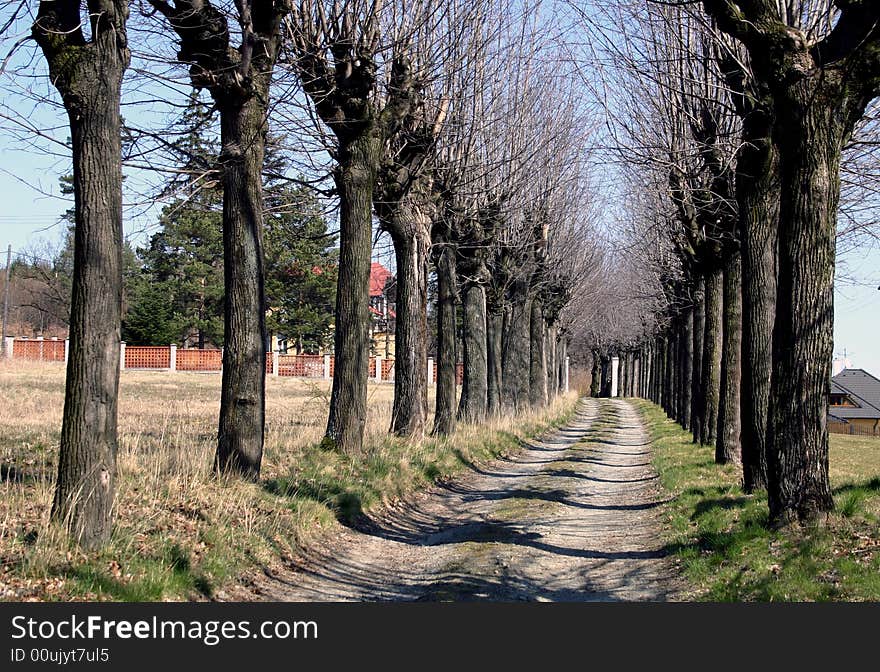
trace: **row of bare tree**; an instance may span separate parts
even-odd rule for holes
[[[648,261],[647,268],[627,271],[649,290],[639,295],[640,315],[612,334],[612,343],[593,342],[599,356],[620,353],[622,393],[645,396],[657,402],[701,443],[715,446],[717,463],[742,462],[744,490],[767,489],[772,524],[815,520],[834,507],[828,474],[827,409],[833,347],[833,297],[837,230],[849,240],[866,227],[858,225],[860,206],[876,198],[877,186],[862,168],[876,163],[877,128],[871,111],[880,92],[880,3],[866,1],[796,0],[706,0],[702,2],[620,3],[598,15],[580,17],[599,45],[593,53],[598,60],[610,57],[615,85],[634,94],[609,105],[616,150],[624,165],[631,244]],[[841,204],[841,173],[863,178],[850,181]]]
[[[123,235],[123,136],[138,162],[148,161],[145,146],[168,146],[160,128],[144,129],[139,137],[119,114],[128,86],[156,105],[182,65],[192,88],[210,93],[219,122],[221,150],[204,178],[222,186],[225,289],[225,350],[215,470],[223,474],[259,479],[264,442],[266,309],[263,262],[264,179],[267,135],[271,126],[293,136],[293,150],[315,166],[323,150],[325,173],[311,176],[338,211],[340,253],[335,328],[335,368],[324,449],[362,451],[367,412],[369,281],[374,220],[392,239],[397,265],[396,371],[391,432],[418,439],[428,428],[427,342],[429,273],[437,282],[438,379],[433,433],[452,433],[457,419],[477,423],[494,414],[545,405],[560,389],[571,320],[563,314],[570,297],[594,270],[596,254],[576,252],[587,248],[586,124],[573,79],[561,74],[540,5],[526,2],[513,11],[500,1],[337,0],[146,0],[45,0],[9,4],[2,32],[26,22],[68,117],[75,203],[75,252],[70,327],[70,352],[53,516],[85,548],[99,547],[110,537],[116,477],[117,416]],[[457,330],[463,343],[464,385],[459,402],[455,382]]]

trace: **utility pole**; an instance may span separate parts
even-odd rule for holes
[[[2,338],[0,338],[0,353],[5,356],[6,354],[6,344],[8,320],[9,298],[11,267],[12,245],[10,244],[7,250],[7,258],[5,274],[5,279],[4,298],[2,320]]]

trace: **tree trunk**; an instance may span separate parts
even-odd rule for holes
[[[457,417],[464,422],[477,423],[482,422],[488,414],[489,373],[488,367],[489,359],[488,351],[490,338],[487,328],[486,295],[484,285],[477,283],[468,283],[463,292],[463,359],[464,371],[462,391]]]
[[[627,351],[627,380],[626,397],[635,397],[636,350],[631,349]]]
[[[767,457],[766,448],[772,365],[772,338],[775,310],[777,275],[777,234],[780,194],[778,155],[770,136],[772,121],[762,108],[744,117],[742,147],[737,158],[737,197],[739,212],[743,283],[742,308],[743,350],[741,416],[743,477],[743,489],[748,492],[767,488]]]
[[[682,319],[681,346],[681,365],[680,396],[679,423],[684,430],[689,430],[691,426],[692,400],[693,390],[694,346],[694,310],[692,305],[685,309]]]
[[[68,115],[71,135],[75,208],[74,263],[70,326],[70,344],[58,467],[51,518],[65,527],[73,539],[86,549],[98,548],[110,539],[117,472],[117,419],[120,358],[123,247],[120,95],[122,79],[130,58],[125,31],[127,3],[118,3],[121,16],[98,19],[93,24],[93,40],[85,44],[79,25],[79,3],[41,2],[33,33],[46,58],[53,84],[58,88]]]
[[[558,392],[558,352],[559,348],[557,340],[557,326],[551,325],[545,329],[545,339],[547,356],[546,377],[546,386],[548,398],[548,402],[552,402]]]
[[[546,331],[541,300],[537,296],[531,300],[530,315],[530,348],[529,371],[529,403],[534,407],[541,407],[546,406],[548,397],[547,392],[547,357],[545,337]]]
[[[568,366],[568,339],[561,335],[558,339],[557,370],[558,372],[556,377],[558,394],[562,394],[568,392],[567,387],[569,383]]]
[[[520,278],[515,281],[512,294],[510,319],[503,343],[503,367],[504,375],[502,389],[503,406],[507,413],[520,413],[529,407],[530,350],[530,303],[528,295],[528,279]]]
[[[742,311],[741,293],[742,281],[741,261],[739,253],[734,253],[726,261],[723,276],[723,334],[719,416],[716,443],[715,462],[721,464],[741,462],[740,436],[741,432],[740,415]]]
[[[702,366],[702,392],[703,410],[701,416],[700,442],[704,445],[714,445],[717,427],[720,398],[721,361],[722,349],[722,314],[723,274],[719,268],[705,273],[705,315]]]
[[[221,105],[221,154],[223,193],[224,283],[225,292],[224,311],[225,330],[220,414],[215,468],[223,473],[233,473],[255,480],[259,478],[263,448],[265,413],[266,341],[264,280],[262,239],[263,225],[262,171],[264,154],[267,86],[263,95],[255,95],[242,105]]]
[[[693,357],[691,411],[691,430],[694,443],[699,443],[704,409],[702,368],[703,356],[703,347],[705,332],[705,281],[701,274],[695,279],[693,311]]]
[[[835,235],[840,187],[840,161],[842,148],[850,133],[841,127],[843,103],[825,97],[824,82],[806,78],[789,86],[785,102],[780,108],[776,133],[781,172],[778,285],[773,343],[772,399],[768,430],[768,495],[771,521],[775,524],[811,520],[834,508],[828,473],[828,444],[827,417],[833,347],[833,288],[835,253]]]
[[[490,415],[498,415],[502,409],[502,343],[504,318],[502,312],[491,310],[488,315],[487,326],[488,330],[487,339],[487,364],[488,384],[487,388],[488,408]]]
[[[634,356],[634,379],[633,396],[637,398],[642,398],[642,372],[644,361],[643,357],[644,355],[644,350],[640,348],[636,352]]]
[[[665,409],[665,399],[663,393],[665,385],[666,357],[667,350],[664,336],[660,336],[657,340],[656,350],[657,354],[656,381],[655,383],[657,403],[661,408]]]
[[[649,383],[650,379],[651,353],[650,346],[646,344],[642,346],[641,353],[641,361],[640,392],[640,397],[647,399],[650,399],[650,390]]]
[[[613,358],[609,355],[602,355],[602,387],[601,396],[604,398],[610,398],[612,395],[612,383],[613,375],[612,371],[613,363]]]
[[[675,356],[678,351],[678,347],[676,341],[678,337],[678,332],[676,320],[672,320],[666,340],[666,373],[664,383],[663,393],[666,398],[666,416],[674,420],[676,415],[675,381],[676,373],[676,365]]]
[[[592,357],[591,380],[590,396],[597,399],[601,393],[601,378],[602,374],[600,362],[600,355],[596,350],[592,350]]]
[[[341,144],[338,153],[338,165],[334,177],[340,200],[340,243],[334,341],[335,364],[327,429],[323,446],[350,453],[362,450],[366,415],[367,385],[369,370],[369,284],[372,244],[372,201],[381,144],[371,133],[366,132],[350,143]]]
[[[656,389],[657,403],[662,409],[666,410],[666,398],[664,393],[666,382],[666,357],[668,352],[665,335],[657,337],[657,361],[658,363],[656,373]]]
[[[430,221],[420,209],[401,203],[395,208],[394,225],[390,228],[395,250],[397,270],[397,294],[396,301],[394,398],[390,431],[400,436],[417,437],[424,435],[428,412],[427,354],[427,338],[428,332],[427,305],[428,268],[430,249]]]
[[[448,435],[454,432],[456,420],[456,287],[455,252],[451,245],[442,244],[435,258],[438,285],[437,328],[437,385],[435,415],[433,431],[434,435]]]

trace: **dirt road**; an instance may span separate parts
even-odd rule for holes
[[[650,444],[637,412],[625,399],[582,401],[571,424],[539,442],[533,442],[516,455],[475,470],[450,483],[432,489],[402,507],[340,533],[301,558],[298,569],[258,578],[251,587],[233,592],[229,598],[286,601],[405,601],[420,600],[571,601],[662,600],[675,599],[674,569],[661,548],[658,507],[662,497],[650,460]]]

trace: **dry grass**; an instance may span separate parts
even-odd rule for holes
[[[120,443],[116,525],[111,545],[99,553],[85,554],[69,546],[48,521],[54,482],[64,391],[63,366],[3,364],[0,368],[0,466],[0,599],[98,599],[147,600],[210,597],[217,587],[257,565],[288,560],[307,539],[335,525],[337,518],[351,518],[465,467],[516,448],[519,438],[539,431],[572,409],[574,396],[560,401],[543,414],[495,421],[480,427],[463,426],[450,440],[427,439],[412,443],[388,437],[393,386],[371,384],[366,446],[363,455],[349,456],[318,450],[329,407],[329,381],[288,378],[268,379],[266,447],[261,484],[219,481],[211,471],[220,391],[220,376],[207,374],[124,371],[121,380],[119,427]]]

